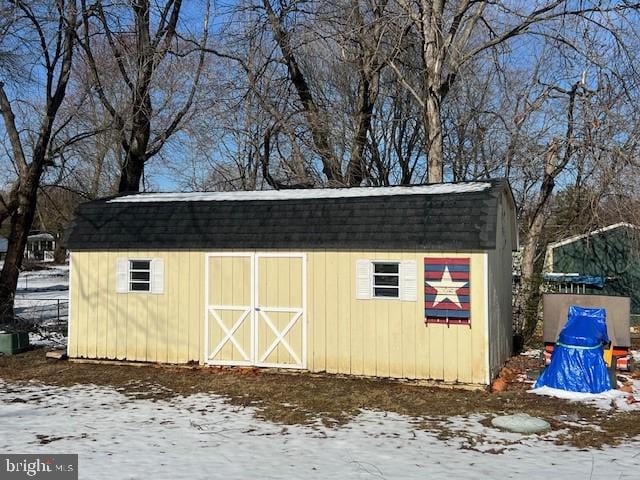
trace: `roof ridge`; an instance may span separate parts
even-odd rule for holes
[[[172,192],[142,193],[113,197],[103,200],[108,203],[151,202],[178,202],[201,201],[247,201],[254,200],[261,201],[318,199],[325,198],[345,198],[414,195],[433,195],[480,192],[505,184],[505,182],[498,180],[484,180],[480,181],[417,185],[411,185],[355,187],[272,190],[237,191],[229,192]]]

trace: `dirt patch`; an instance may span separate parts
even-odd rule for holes
[[[498,394],[479,391],[418,386],[389,380],[367,379],[329,375],[280,373],[255,369],[209,368],[179,368],[167,366],[151,366],[137,367],[120,365],[84,364],[46,359],[44,350],[36,349],[19,355],[0,357],[0,378],[10,382],[37,381],[47,384],[68,387],[79,384],[91,384],[113,388],[132,399],[168,400],[197,393],[207,393],[221,395],[234,405],[255,407],[257,417],[283,424],[310,424],[320,422],[329,427],[347,423],[363,409],[391,412],[412,417],[427,430],[434,421],[440,422],[450,417],[483,414],[489,416],[522,412],[545,419],[555,428],[564,431],[555,442],[583,447],[599,447],[605,444],[615,444],[640,435],[640,415],[617,412],[603,412],[582,404],[528,394],[521,388],[511,388]],[[16,401],[14,396],[9,396],[3,400],[9,402]],[[565,422],[557,418],[569,418],[576,421]],[[525,358],[519,362],[536,362]],[[513,368],[521,368],[514,363]]]
[[[532,388],[533,384],[540,374],[544,367],[542,356],[533,356],[519,355],[511,358],[499,374],[508,381],[507,390],[516,391],[525,391]]]

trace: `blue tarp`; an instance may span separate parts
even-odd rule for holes
[[[561,332],[553,350],[551,361],[539,377],[534,388],[545,386],[569,391],[591,393],[598,393],[612,389],[606,365],[603,358],[603,346],[609,342],[606,324],[606,310],[601,308],[587,308],[573,305],[569,307],[568,320]]]

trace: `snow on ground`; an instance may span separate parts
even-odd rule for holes
[[[66,327],[68,312],[68,284],[69,266],[51,266],[45,269],[21,272],[19,277],[15,303],[15,309],[16,315],[29,322],[41,327],[40,331],[30,334],[30,342],[35,345],[44,345],[58,348],[66,346]]]
[[[168,401],[132,400],[113,390],[89,386],[65,388],[32,384],[3,384],[0,380],[0,450],[10,453],[79,453],[80,478],[111,479],[116,471],[118,479],[292,478],[419,479],[574,478],[638,478],[640,443],[588,451],[553,444],[553,434],[541,437],[502,432],[479,424],[482,415],[451,418],[448,423],[453,431],[486,435],[484,443],[471,446],[456,435],[446,441],[437,439],[433,433],[418,429],[411,419],[394,414],[366,411],[349,424],[337,429],[279,425],[256,419],[252,408],[231,406],[217,396],[200,394]]]
[[[628,403],[628,399],[633,398],[631,394],[614,389],[597,394],[574,392],[544,386],[527,391],[538,395],[549,396],[589,404],[601,410],[640,411],[640,402],[634,403]],[[640,380],[632,380],[632,387],[634,392],[640,392]]]
[[[68,265],[53,265],[45,269],[21,272],[18,282],[17,299],[27,303],[31,299],[45,299],[54,300],[61,299],[66,301],[68,298],[68,275],[69,269]]]
[[[528,357],[535,357],[533,358],[541,357],[542,355],[542,350],[540,349],[533,349],[520,353],[520,355]]]

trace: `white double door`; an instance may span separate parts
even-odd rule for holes
[[[306,255],[301,253],[223,253],[207,253],[205,261],[205,347],[204,352],[206,363],[214,365],[235,365],[306,369]]]

